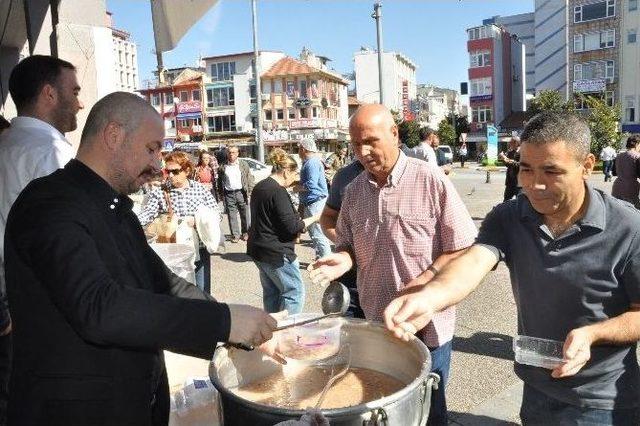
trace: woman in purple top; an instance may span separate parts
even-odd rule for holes
[[[639,198],[640,186],[638,179],[640,176],[640,136],[636,135],[632,135],[627,140],[626,146],[627,151],[616,156],[614,173],[617,177],[613,184],[612,195],[617,198],[627,201],[633,204],[636,208],[640,209],[640,202]]]

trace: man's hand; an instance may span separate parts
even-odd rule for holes
[[[286,359],[279,353],[277,349],[278,343],[278,339],[274,336],[259,347],[260,350],[277,362],[281,364],[286,365],[287,363]],[[272,314],[271,315],[276,321],[279,320],[288,318],[288,312],[285,310],[280,312]]]
[[[564,362],[552,371],[552,377],[557,378],[572,376],[579,372],[589,360],[591,356],[590,348],[594,341],[594,337],[589,326],[573,329],[567,336],[563,348],[563,354]]]
[[[385,324],[388,329],[393,332],[395,336],[405,341],[409,341],[411,337],[426,326],[431,320],[435,312],[429,301],[425,285],[415,285],[404,289],[403,294],[392,301],[386,308],[383,315]]]
[[[332,281],[338,278],[350,270],[353,264],[353,262],[350,256],[347,252],[338,252],[326,256],[309,265],[308,269],[311,280],[315,284],[324,286],[329,284]]]
[[[231,320],[231,327],[228,341],[232,343],[243,343],[255,346],[258,346],[270,339],[273,334],[273,330],[277,325],[276,319],[260,309],[248,305],[228,304],[230,312]]]

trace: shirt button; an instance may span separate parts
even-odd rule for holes
[[[119,201],[119,199],[118,198],[114,198],[113,201],[114,203],[118,203]]]
[[[112,204],[109,206],[111,210],[114,210],[116,206],[113,204]]]

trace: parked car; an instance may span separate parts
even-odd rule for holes
[[[254,182],[257,183],[262,180],[270,176],[272,171],[272,167],[254,159],[245,157],[241,157],[240,160],[245,162],[249,165],[250,171],[254,178]]]
[[[445,158],[447,163],[453,163],[453,152],[450,146],[446,145],[440,145],[436,148],[440,151],[441,151]]]

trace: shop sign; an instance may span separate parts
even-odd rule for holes
[[[573,92],[583,93],[600,92],[605,91],[607,79],[591,79],[589,80],[578,80],[573,82]]]
[[[188,101],[186,102],[181,102],[177,104],[176,109],[177,107],[177,114],[188,113],[201,112],[201,105],[200,101]]]
[[[492,95],[490,94],[488,95],[470,96],[469,100],[474,102],[483,101],[488,101],[492,100]]]

